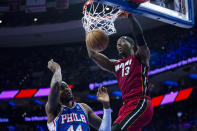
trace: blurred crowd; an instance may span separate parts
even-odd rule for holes
[[[172,0],[174,1],[170,0],[150,0],[150,2],[160,6],[163,7],[173,10],[177,11],[178,12],[184,13],[185,15],[186,11],[186,7],[187,9],[186,5],[187,5],[185,1],[186,0]]]
[[[151,122],[148,126],[144,128],[144,131],[184,131],[197,131],[197,111],[196,113],[197,108],[195,106],[196,102],[195,102],[190,99],[191,100],[189,100],[185,102],[180,102],[165,106],[156,107],[154,110],[154,116]],[[158,109],[159,107],[159,111]]]
[[[150,59],[151,64],[150,65],[151,69],[153,69],[165,66],[166,65],[172,64],[190,57],[197,56],[197,44],[194,43],[197,43],[197,31],[195,28],[191,30],[182,29],[178,28],[167,28],[163,27],[165,28],[160,28],[160,30],[151,30],[151,31],[147,33],[147,36],[151,51],[151,61]],[[170,32],[171,33],[166,33],[166,32]]]

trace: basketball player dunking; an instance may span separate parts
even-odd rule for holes
[[[115,121],[112,126],[112,131],[128,130],[129,131],[140,131],[143,126],[147,125],[151,121],[153,114],[153,108],[152,104],[151,99],[148,95],[148,74],[149,66],[150,52],[146,42],[145,41],[142,30],[135,17],[128,13],[127,16],[131,22],[133,39],[131,37],[125,36],[120,37],[117,43],[117,49],[122,59],[118,60],[109,59],[109,58],[102,54],[90,49],[87,43],[86,44],[89,56],[98,66],[107,71],[109,71],[115,74],[121,91],[122,92],[123,106],[120,108],[118,117]]]
[[[48,119],[47,125],[50,131],[90,131],[88,123],[89,124],[99,131],[111,131],[111,114],[110,110],[109,97],[106,88],[102,87],[99,88],[97,94],[98,101],[102,102],[104,109],[104,113],[102,121],[101,118],[95,114],[91,108],[87,105],[83,103],[78,103],[74,102],[73,94],[72,93],[71,89],[69,89],[67,84],[66,83],[62,81],[61,69],[58,63],[57,63],[52,60],[51,59],[48,63],[48,68],[53,72],[53,76],[51,82],[51,87],[47,103],[45,108]]]

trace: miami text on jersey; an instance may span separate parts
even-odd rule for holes
[[[130,66],[132,62],[132,59],[130,59],[125,62],[126,63],[121,63],[115,66],[115,70],[116,72],[120,69],[122,69],[122,77],[127,76],[128,75],[130,70]]]

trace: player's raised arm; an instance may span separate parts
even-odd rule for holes
[[[111,131],[111,118],[110,101],[109,96],[107,92],[107,89],[103,87],[99,87],[97,94],[98,101],[102,103],[103,104],[104,112],[103,117],[102,119],[94,113],[92,109],[87,105],[86,104],[82,104],[86,110],[88,114],[88,117],[90,125],[94,127],[96,129],[100,131]]]
[[[128,18],[130,21],[130,25],[129,25],[131,28],[132,34],[136,42],[136,44],[140,45],[138,46],[146,45],[147,45],[147,44],[144,37],[143,32],[143,30],[141,26],[137,20],[134,15],[130,14],[128,14]]]
[[[109,59],[108,57],[101,53],[95,51],[90,48],[88,43],[86,41],[86,45],[89,57],[102,69],[113,73],[115,72],[115,69],[114,64],[115,60]]]
[[[61,69],[59,64],[53,61],[53,59],[48,62],[48,66],[49,70],[51,70],[53,73],[53,75],[50,86],[51,87],[50,90],[47,103],[46,105],[46,109],[45,107],[47,115],[51,113],[54,113],[57,109],[59,102],[58,104],[59,94],[60,88],[62,80],[62,78]]]
[[[142,28],[136,18],[131,14],[129,14],[128,17],[131,23],[132,29],[132,35],[133,35],[137,46],[137,50],[136,55],[140,58],[142,63],[144,64],[148,64],[149,66],[149,63],[150,51],[148,47],[145,39],[144,36]]]

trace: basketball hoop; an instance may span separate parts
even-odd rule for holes
[[[118,16],[124,12],[123,10],[107,5],[106,4],[98,3],[92,0],[90,0],[86,2],[83,7],[83,11],[84,17],[82,18],[82,22],[83,26],[87,33],[95,29],[99,29],[104,31],[107,35],[111,35],[115,33],[116,33],[116,29],[114,25],[114,21],[118,18]]]

